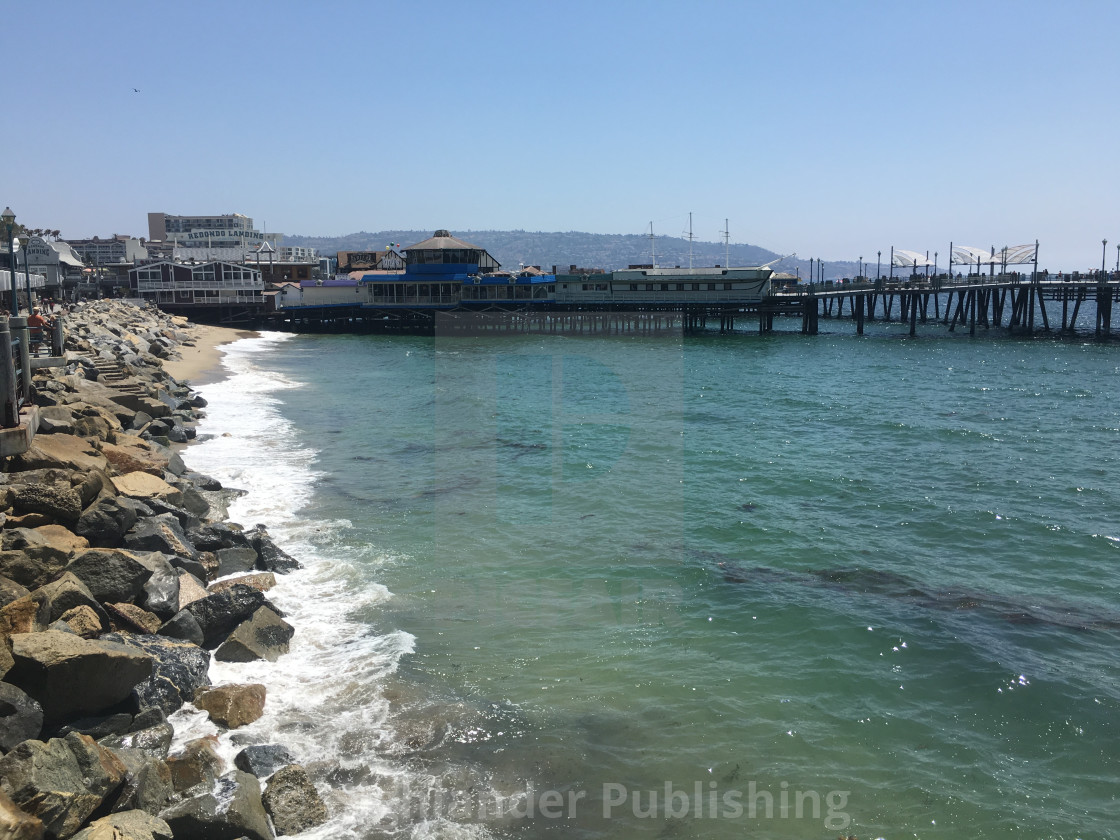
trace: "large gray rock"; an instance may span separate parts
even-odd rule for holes
[[[102,745],[114,750],[136,750],[161,760],[167,757],[174,735],[174,730],[171,724],[165,721],[153,726],[118,736],[108,736],[99,740]]]
[[[164,554],[185,557],[192,560],[198,560],[198,552],[190,542],[176,518],[170,514],[162,514],[156,516],[144,518],[125,535],[124,543],[127,548],[146,551],[157,551]]]
[[[248,535],[253,548],[258,552],[258,568],[277,573],[288,573],[302,567],[300,563],[274,544],[264,525],[257,525]]]
[[[220,593],[213,594],[189,604],[185,607],[196,619],[204,635],[204,646],[211,648],[216,647],[241,623],[250,617],[263,606],[267,606],[277,612],[262,592],[244,585],[236,585]]]
[[[216,650],[215,657],[218,661],[237,662],[246,662],[262,659],[274,662],[289,650],[289,642],[294,632],[294,628],[266,607],[260,607],[250,619],[239,625]]]
[[[14,601],[30,594],[30,590],[7,577],[0,576],[0,608],[1,608]]]
[[[188,536],[197,549],[201,551],[216,551],[223,548],[238,547],[253,548],[249,535],[241,529],[224,522],[213,522],[202,526],[190,532]]]
[[[138,603],[146,609],[166,620],[175,614],[179,608],[180,585],[179,572],[168,560],[165,556],[157,552],[134,552],[135,559],[150,571],[151,575],[145,583],[143,597]]]
[[[6,753],[25,740],[38,738],[43,725],[43,713],[40,704],[16,686],[6,682],[0,682],[0,753]]]
[[[248,746],[238,752],[234,759],[234,763],[236,767],[255,776],[259,779],[266,779],[280,768],[294,763],[294,759],[286,748],[281,745],[270,744],[268,745],[254,745]]]
[[[192,613],[183,608],[159,628],[158,635],[165,636],[169,638],[185,641],[201,647],[206,639],[197,620]]]
[[[127,698],[135,686],[151,677],[153,666],[152,657],[138,650],[102,640],[86,640],[72,634],[51,630],[11,635],[13,666],[4,679],[20,688],[41,704],[47,724],[99,711]]]
[[[106,816],[92,822],[89,827],[74,835],[74,840],[173,840],[172,830],[165,821],[142,810],[128,810]]]
[[[35,485],[26,485],[18,488],[12,505],[18,514],[31,513],[41,513],[61,523],[71,525],[77,521],[81,513],[81,496],[74,490],[57,486]]]
[[[249,774],[236,770],[219,779],[211,789],[205,786],[195,789],[194,794],[164,810],[160,815],[171,827],[175,840],[238,840],[245,837],[251,840],[274,840],[274,836],[261,800],[260,785],[257,779]]]
[[[125,534],[136,525],[141,515],[150,514],[150,509],[140,501],[123,496],[108,496],[98,500],[83,511],[74,528],[75,533],[87,539],[92,546],[101,547],[117,547],[121,545]]]
[[[100,602],[134,602],[143,595],[145,584],[152,575],[152,571],[129,552],[112,549],[90,549],[73,557],[66,570],[81,579]]]
[[[128,748],[121,748],[113,750],[126,769],[126,777],[110,810],[121,812],[136,809],[155,815],[168,806],[174,798],[174,789],[172,783],[170,769],[166,762],[160,758],[156,758],[141,750]]]
[[[4,840],[40,840],[43,836],[43,825],[41,820],[28,814],[17,806],[0,787],[0,837]]]
[[[85,821],[124,780],[126,769],[113,753],[86,736],[72,733],[63,738],[55,738],[45,743],[34,740],[23,741],[0,760],[0,775],[4,780],[4,789],[13,802],[26,812],[40,819],[49,835],[61,839],[74,835]]]
[[[249,571],[254,568],[258,558],[257,552],[253,549],[248,547],[231,547],[218,549],[216,553],[218,560],[218,576],[223,577]]]
[[[103,630],[109,627],[108,615],[97,598],[79,577],[68,571],[55,581],[39,588],[33,593],[33,597],[41,602],[45,611],[45,623],[49,624],[55,622],[72,609],[81,606],[89,607],[97,616]]]
[[[272,775],[262,799],[265,808],[271,817],[277,833],[279,836],[297,834],[326,822],[328,816],[325,806],[303,767],[296,763],[282,768]]]
[[[235,729],[253,722],[263,715],[266,696],[265,686],[258,684],[229,684],[213,687],[205,687],[198,690],[194,698],[194,706],[207,712],[212,720],[219,725],[229,729]]]
[[[35,589],[57,578],[69,560],[69,552],[52,545],[48,536],[29,528],[3,530],[0,545],[0,574],[29,589]]]
[[[134,690],[138,709],[159,708],[166,714],[170,714],[192,699],[198,689],[210,684],[209,673],[210,656],[205,651],[193,644],[159,635],[114,634],[101,637],[104,641],[117,643],[127,648],[132,648],[150,657],[153,663],[152,673],[149,678],[136,684]]]

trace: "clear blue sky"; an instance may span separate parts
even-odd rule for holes
[[[892,247],[946,254],[950,241],[986,248],[1041,240],[1041,264],[1055,270],[1099,266],[1104,237],[1114,265],[1120,237],[1120,120],[1118,116],[1120,1],[1036,0],[1013,2],[777,2],[582,2],[185,2],[8,2],[0,14],[0,59],[7,70],[0,199],[32,227],[60,228],[65,236],[147,234],[146,213],[245,213],[272,231],[317,236],[390,229],[511,229],[629,233],[682,234],[692,210],[697,238],[714,242],[728,217],[733,241],[829,260],[869,258]]]

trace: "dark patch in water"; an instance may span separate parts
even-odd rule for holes
[[[479,485],[480,479],[472,477],[465,477],[457,483],[451,485],[423,490],[417,494],[417,498],[432,498],[471,489]]]
[[[757,505],[753,503],[744,503],[739,506],[739,509],[746,512],[752,512],[757,510]]]

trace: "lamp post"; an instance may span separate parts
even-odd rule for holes
[[[859,275],[856,279],[862,279],[863,271],[863,259],[862,254],[859,258]]]
[[[6,207],[4,211],[0,216],[0,220],[6,227],[9,254],[10,282],[10,307],[12,316],[18,316],[18,301],[15,284],[15,262],[13,242],[13,230],[16,217],[10,207]]]
[[[876,279],[878,282],[881,272],[881,267],[880,269],[881,259],[881,249],[877,253],[877,270]]]
[[[1107,238],[1102,241],[1102,262],[1101,277],[1102,281],[1104,280],[1105,270],[1106,251],[1107,245]]]

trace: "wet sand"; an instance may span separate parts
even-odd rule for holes
[[[181,359],[165,360],[162,367],[177,380],[188,382],[194,387],[220,380],[225,375],[221,365],[222,346],[244,338],[257,336],[256,331],[198,324],[189,324],[194,346],[180,346]]]

